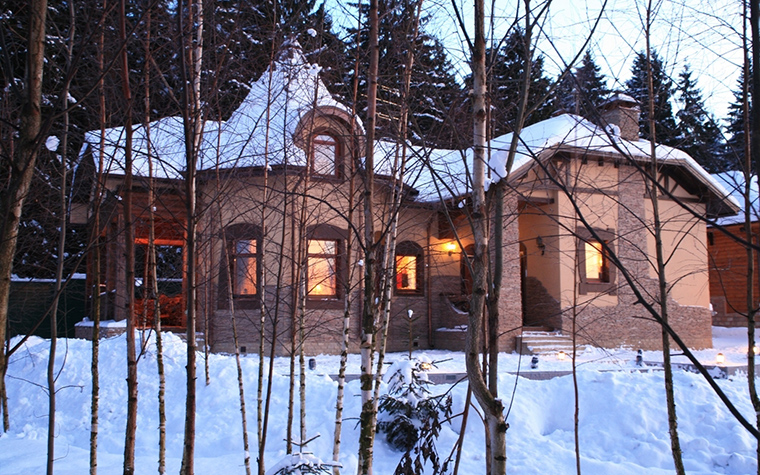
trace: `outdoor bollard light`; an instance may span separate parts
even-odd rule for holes
[[[531,360],[531,369],[537,369],[538,367],[539,360],[538,356],[534,355]]]
[[[310,358],[308,362],[308,366],[310,370],[315,370],[317,365],[316,360],[315,358]]]
[[[638,366],[642,366],[643,364],[643,353],[642,349],[639,349],[637,352],[636,361],[636,365]]]
[[[565,360],[566,356],[566,355],[564,351],[559,351],[557,355],[558,360],[563,361]]]
[[[716,363],[721,364],[723,364],[725,361],[725,357],[722,353],[718,353],[716,356]]]

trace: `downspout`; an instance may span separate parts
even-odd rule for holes
[[[437,214],[437,212],[433,212],[428,221],[426,237],[426,247],[427,251],[426,256],[427,278],[426,281],[427,293],[426,298],[427,310],[428,344],[430,348],[435,348],[435,343],[433,339],[432,316],[432,262],[431,241],[433,220]]]

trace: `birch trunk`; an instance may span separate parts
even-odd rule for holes
[[[361,351],[361,386],[362,408],[360,418],[359,473],[363,475],[372,475],[373,450],[375,431],[374,423],[375,415],[373,396],[373,361],[377,318],[376,311],[376,295],[374,282],[376,265],[375,260],[376,245],[374,241],[374,152],[377,81],[379,55],[378,42],[378,0],[371,0],[369,13],[370,25],[369,43],[370,57],[368,79],[366,132],[365,175],[363,194],[364,199],[364,298],[362,316]]]
[[[485,200],[486,156],[486,76],[485,59],[484,6],[483,0],[475,0],[475,38],[472,64],[474,85],[473,136],[473,201],[472,224],[475,249],[472,261],[472,273],[473,283],[468,320],[468,326],[465,355],[468,378],[474,394],[483,411],[492,454],[487,462],[492,475],[504,475],[506,468],[506,434],[507,426],[504,420],[502,402],[494,397],[489,390],[479,364],[480,335],[485,305],[488,267],[488,213]]]
[[[125,475],[130,475],[134,473],[136,426],[137,428],[137,412],[138,390],[134,311],[134,234],[132,222],[132,101],[129,77],[129,68],[126,48],[121,49],[121,81],[123,98],[126,104],[125,113],[125,148],[124,152],[125,160],[124,194],[122,203],[123,207],[123,224],[125,244],[126,268],[126,283],[125,287],[126,303],[127,387],[127,414],[123,471]],[[126,0],[120,0],[119,25],[120,41],[125,45],[127,36],[126,27]]]
[[[196,384],[196,285],[197,256],[196,241],[197,236],[196,209],[196,168],[203,127],[200,93],[203,38],[203,0],[193,0],[187,10],[189,20],[186,32],[183,20],[183,2],[179,2],[178,29],[183,39],[180,50],[182,82],[184,92],[183,105],[183,120],[186,162],[185,190],[186,220],[186,237],[185,256],[186,268],[185,272],[187,329],[186,335],[187,353],[187,386],[185,414],[184,441],[181,469],[182,475],[192,475],[194,471]],[[189,66],[186,62],[186,53],[189,57]]]

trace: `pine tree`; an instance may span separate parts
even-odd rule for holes
[[[691,76],[692,72],[687,64],[679,75],[679,80],[677,85],[678,99],[681,108],[676,115],[678,121],[676,138],[678,147],[686,152],[708,171],[714,173],[725,171],[727,166],[722,162],[721,152],[722,140],[721,133],[713,118],[706,111],[700,90]]]
[[[744,103],[745,98],[744,89],[744,84],[745,78],[743,68],[737,81],[737,89],[733,90],[734,96],[734,100],[729,106],[728,111],[727,124],[725,131],[728,137],[723,156],[723,161],[727,169],[735,170],[739,170],[743,169],[745,161],[745,147],[744,143],[745,133],[745,126]],[[752,106],[751,89],[748,102],[750,111]]]
[[[584,55],[579,66],[575,68],[573,72],[564,77],[557,88],[555,103],[557,109],[593,119],[597,109],[602,103],[609,92],[605,77],[601,72],[600,67],[596,65],[589,50]]]
[[[667,145],[677,146],[677,138],[676,124],[672,109],[671,102],[673,98],[674,89],[672,81],[665,70],[664,64],[653,49],[651,55],[651,63],[654,97],[656,137],[657,142]],[[649,124],[647,76],[647,56],[643,51],[636,55],[632,69],[632,77],[626,82],[627,92],[641,104],[640,127],[642,138],[648,140],[651,136]]]
[[[490,79],[489,98],[492,110],[493,137],[511,132],[517,112],[518,95],[520,94],[521,84],[527,53],[524,49],[524,33],[522,29],[516,27],[510,35],[503,46],[497,50],[492,49],[488,51]],[[528,98],[528,110],[534,109],[532,114],[527,117],[524,125],[530,125],[549,118],[554,109],[554,104],[547,97],[551,82],[545,77],[543,69],[543,58],[540,54],[534,58],[531,67],[531,80]]]
[[[380,20],[378,41],[380,58],[378,77],[378,137],[395,137],[399,129],[400,99],[408,48],[413,48],[415,57],[408,100],[409,114],[409,128],[414,141],[431,141],[434,146],[451,146],[457,140],[456,127],[451,125],[451,109],[461,102],[462,90],[456,79],[452,66],[440,41],[425,31],[427,18],[421,18],[418,35],[414,38],[414,18],[420,0],[405,1],[397,0],[381,0],[379,7]],[[366,107],[366,97],[361,89],[366,86],[366,73],[368,61],[368,26],[366,21],[359,32],[349,28],[349,38],[359,35],[360,83],[360,95],[356,109],[360,111]],[[346,69],[346,83],[350,83],[354,70]],[[361,5],[362,18],[367,18],[367,5]],[[348,53],[353,58],[356,52],[353,46]]]

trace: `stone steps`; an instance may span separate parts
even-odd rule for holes
[[[529,331],[523,331],[521,335],[516,336],[516,347],[519,352],[524,355],[542,355],[555,354],[562,350],[569,355],[573,352],[572,338],[568,335],[564,335],[561,331],[531,330]],[[585,345],[576,345],[577,351],[581,351],[585,350]]]

